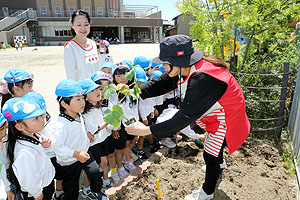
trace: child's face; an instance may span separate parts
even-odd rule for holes
[[[102,44],[100,44],[100,52],[102,53],[106,53],[107,49],[106,45]]]
[[[41,115],[39,116],[27,119],[21,120],[23,121],[18,123],[22,123],[26,126],[23,126],[23,127],[26,132],[33,133],[39,132],[43,130],[44,128],[45,123],[45,119],[44,115]]]
[[[102,71],[105,73],[112,75],[112,69],[110,68],[104,67],[106,68],[102,68]]]
[[[30,92],[34,92],[33,87],[33,80],[32,80],[25,82],[25,84],[23,85],[23,89],[22,87],[14,86],[14,97],[21,97]]]
[[[119,75],[115,75],[115,81],[119,84],[127,84],[128,82],[128,81],[125,76],[125,74],[117,74]]]
[[[104,99],[103,91],[106,86],[109,86],[110,82],[106,80],[101,80],[100,93],[101,91],[101,100],[105,100]]]
[[[6,132],[7,122],[5,122],[0,128],[0,148],[3,144],[3,142],[5,138],[6,134]]]
[[[99,87],[95,89],[89,93],[88,93],[86,97],[88,102],[93,103],[91,104],[96,105],[98,101],[100,101],[102,98],[100,87]]]
[[[82,113],[84,110],[85,106],[85,102],[84,97],[83,95],[78,95],[80,96],[75,96],[71,99],[70,104],[70,105],[65,104],[65,108],[68,112],[77,113],[75,114],[79,113]]]

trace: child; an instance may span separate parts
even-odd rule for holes
[[[148,77],[149,76],[151,75],[149,74],[156,70],[158,70],[160,65],[158,64],[152,63],[153,58],[150,58],[149,61],[149,68],[145,70]]]
[[[107,131],[109,135],[105,140],[104,142],[107,143],[107,148],[108,152],[106,153],[105,154],[104,150],[100,153],[104,155],[108,153],[107,157],[111,171],[111,177],[116,185],[120,180],[119,174],[118,174],[117,170],[115,152],[115,147],[114,138],[112,137],[112,133],[113,131],[116,135],[117,129],[110,125],[108,125],[104,131]],[[97,71],[91,78],[95,83],[101,85],[100,87],[101,95],[102,99],[101,100],[102,111],[105,112],[106,109],[112,109],[112,103],[109,101],[104,99],[103,92],[104,88],[110,84],[113,80],[112,81],[112,76],[101,71]],[[105,160],[102,159],[101,162],[102,165],[106,165]],[[105,172],[104,174],[104,179],[105,177]]]
[[[100,41],[100,47],[98,51],[99,59],[99,66],[104,66],[102,65],[106,62],[110,62],[113,63],[113,59],[111,55],[109,55],[109,51],[108,46],[109,48],[109,42],[105,40],[101,40],[103,41]]]
[[[132,161],[131,162],[130,152],[133,147],[136,143],[137,137],[128,134],[125,129],[124,125],[126,125],[126,119],[123,119],[120,126],[120,130],[114,135],[116,148],[116,159],[118,167],[118,172],[121,179],[127,176],[128,174],[124,168],[125,167],[130,173],[136,168]],[[137,121],[139,119],[138,110],[138,101],[131,98],[133,97],[126,96],[126,97],[122,94],[117,95],[112,100],[113,104],[116,105],[118,100],[122,100],[120,105],[123,109],[125,117],[129,120],[133,118]],[[120,63],[116,63],[113,69],[113,80],[114,84],[125,84],[130,85],[131,83],[125,77],[125,73],[129,71],[128,67],[125,63],[121,62]],[[125,160],[124,167],[122,165],[122,157],[123,153],[125,156]]]
[[[30,74],[24,70],[14,69],[10,69],[4,76],[4,80],[7,82],[1,87],[6,87],[7,89],[1,91],[6,91],[0,94],[2,95],[1,107],[3,107],[4,103],[8,100],[13,97],[21,97],[30,92],[33,92],[33,78],[34,78],[33,74]]]
[[[54,180],[55,170],[49,158],[44,149],[50,147],[51,143],[50,139],[41,138],[35,133],[42,131],[45,123],[44,118],[45,111],[32,101],[25,98],[16,97],[7,101],[2,108],[2,113],[8,121],[8,145],[7,152],[9,160],[9,175],[12,179],[12,183],[17,186],[17,190],[22,192],[24,199],[44,199],[51,200],[54,190]]]
[[[57,121],[57,131],[56,129],[57,138],[54,145],[57,163],[61,165],[61,169],[63,181],[63,188],[65,195],[65,199],[78,199],[79,191],[79,181],[81,172],[83,169],[86,173],[90,182],[91,193],[93,192],[96,200],[98,194],[98,199],[102,195],[101,191],[102,183],[102,175],[96,162],[90,151],[88,151],[90,142],[87,136],[83,120],[81,114],[84,110],[85,106],[85,101],[83,95],[85,91],[81,87],[78,83],[70,79],[64,79],[57,86],[55,92],[59,104],[60,114]]]
[[[146,70],[150,67],[149,65],[149,61],[146,57],[142,56],[137,56],[139,57],[135,57],[134,60],[134,66],[140,65],[138,66],[142,67],[145,71]]]
[[[107,74],[112,75],[112,69],[114,65],[112,62],[106,62],[101,66],[100,71],[102,71]]]
[[[57,117],[47,112],[47,106],[45,101],[42,95],[38,93],[36,93],[30,92],[23,96],[23,97],[35,102],[35,103],[39,105],[42,110],[46,111],[46,123],[43,130],[39,132],[40,135],[46,138],[50,138],[52,142],[52,147],[56,140],[56,134],[55,132]],[[54,150],[53,146],[52,148],[45,148],[45,151],[50,158],[51,162],[55,168],[56,189],[55,191],[54,198],[57,199],[63,199],[64,193],[63,194],[62,181],[62,177],[60,168],[61,168],[59,164],[57,163],[54,151]]]
[[[14,199],[14,195],[10,190],[10,183],[7,179],[6,168],[6,166],[4,165],[6,161],[2,162],[4,161],[1,160],[6,158],[6,155],[5,157],[1,157],[0,166],[0,199]],[[0,114],[0,147],[2,147],[4,141],[6,136],[7,121],[2,114],[1,112]]]

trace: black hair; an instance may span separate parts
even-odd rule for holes
[[[103,84],[103,81],[108,81],[110,85],[111,82],[109,80],[105,79],[101,79],[94,82],[99,85],[101,85]]]
[[[66,110],[61,104],[62,100],[63,101],[67,104],[70,105],[70,103],[73,97],[63,97],[57,96],[57,100],[59,104],[59,109],[60,113],[64,113]]]
[[[71,22],[73,25],[75,17],[78,16],[85,16],[87,19],[90,25],[90,17],[88,13],[82,10],[77,10],[72,14],[71,18]],[[74,38],[76,35],[76,33],[74,29],[72,27],[71,29],[71,33]]]
[[[115,80],[115,76],[118,75],[125,74],[125,73],[130,71],[127,67],[123,66],[118,67],[114,72],[113,75],[113,82],[116,86],[118,84]],[[122,100],[121,102],[122,104],[125,100],[126,102],[126,98],[125,97],[124,99],[125,95],[121,93],[118,96],[118,100]],[[131,89],[135,86],[130,84],[132,84],[134,82],[133,78],[130,82],[129,79],[127,85],[130,85],[130,89]],[[137,103],[137,100],[133,100],[132,96],[130,96],[130,100],[135,104]]]
[[[25,83],[29,83],[34,80],[30,79],[27,79],[25,80],[24,80],[17,82],[13,84],[14,83],[7,83],[8,85],[8,91],[10,91],[6,94],[1,94],[2,98],[1,105],[1,110],[2,108],[6,101],[7,101],[13,97],[12,95],[16,95],[14,93],[13,87],[16,86],[22,89],[23,89],[23,88],[25,84]]]

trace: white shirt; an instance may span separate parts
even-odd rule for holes
[[[126,96],[126,98],[120,105],[123,109],[124,116],[127,117],[122,120],[124,126],[126,127],[127,125],[124,123],[128,120],[127,119],[129,120],[133,118],[137,121],[139,120],[138,107],[138,101],[137,99],[135,104],[133,101],[131,101],[129,96]]]
[[[154,107],[155,99],[153,98],[142,99],[141,96],[139,99],[139,103],[138,107],[140,114],[141,117],[143,121],[147,120],[147,116],[149,116],[151,112],[154,112]]]
[[[6,169],[5,165],[2,164],[0,171],[0,200],[6,200],[7,197],[7,193],[10,189],[10,184],[8,180],[7,181]]]
[[[99,59],[98,57],[96,44],[95,42],[89,39],[87,39],[90,44],[90,46],[86,49],[80,46],[76,41],[72,40],[66,43],[64,47],[64,62],[66,74],[67,79],[72,79],[76,81],[83,79],[89,79],[94,73],[100,69],[99,63]]]
[[[163,104],[164,100],[164,95],[161,95],[153,98],[155,99],[154,106],[158,106]]]
[[[49,158],[41,144],[35,144],[31,142],[23,140],[18,139],[15,146],[14,153],[14,162],[12,166],[14,173],[16,176],[20,185],[22,191],[27,192],[35,198],[39,197],[42,193],[43,188],[49,185],[53,181],[55,174],[55,170]]]
[[[99,54],[98,58],[99,56],[99,66],[102,67],[103,66],[105,62],[109,62],[113,63],[113,59],[111,55],[107,54]]]
[[[56,128],[57,126],[56,132],[57,136],[56,141],[53,145],[54,147],[54,151],[56,155],[57,161],[60,165],[65,166],[70,165],[78,161],[77,159],[73,157],[73,155],[75,151],[82,152],[87,152],[88,150],[90,141],[89,141],[82,116],[78,115],[76,119],[72,118],[73,117],[68,116],[68,119],[60,115],[58,118]]]

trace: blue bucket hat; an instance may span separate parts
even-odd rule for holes
[[[111,75],[106,73],[102,71],[98,71],[94,73],[91,78],[93,82],[94,81],[95,82],[99,80],[107,80],[111,82],[113,81],[113,79]]]
[[[16,69],[10,69],[4,76],[4,80],[8,82],[9,83],[15,83],[25,80],[29,79],[33,79],[34,78],[33,74],[30,74],[24,70]]]
[[[97,84],[90,79],[81,79],[83,80],[79,80],[78,82],[82,89],[84,89],[86,92],[83,94],[85,95],[100,87],[101,86]]]
[[[134,69],[136,73],[136,77],[137,81],[145,83],[147,82],[147,78],[146,73],[142,67],[138,66],[137,65]]]
[[[126,63],[128,66],[130,70],[133,66],[133,63],[129,60],[122,60],[122,62]]]
[[[40,93],[39,93],[32,92],[28,93],[22,97],[33,101],[35,102],[35,103],[39,105],[42,110],[46,110],[47,108],[45,100],[43,97]]]
[[[7,120],[10,121],[15,121],[23,119],[27,119],[39,116],[44,114],[47,111],[42,110],[38,104],[37,104],[33,101],[23,97],[17,97],[10,99],[4,104],[2,109],[2,113]]]
[[[105,62],[100,68],[101,71],[103,68],[108,68],[113,69],[114,65],[114,63],[110,62]]]
[[[164,73],[160,72],[162,71],[156,70],[152,72],[151,72],[149,76],[150,76],[150,80],[156,79]]]
[[[1,128],[6,121],[7,121],[3,115],[4,114],[0,113],[0,126]]]
[[[149,61],[146,57],[142,56],[137,56],[139,57],[134,58],[134,64],[135,66],[140,65],[143,69],[147,69],[151,66],[149,66]]]
[[[71,79],[64,79],[66,80],[62,80],[57,86],[55,92],[56,95],[60,97],[69,97],[82,95],[84,94],[86,90],[83,90],[79,84],[79,83]]]
[[[157,69],[163,73],[166,73],[164,69],[162,63],[160,66],[159,64],[159,69]]]

